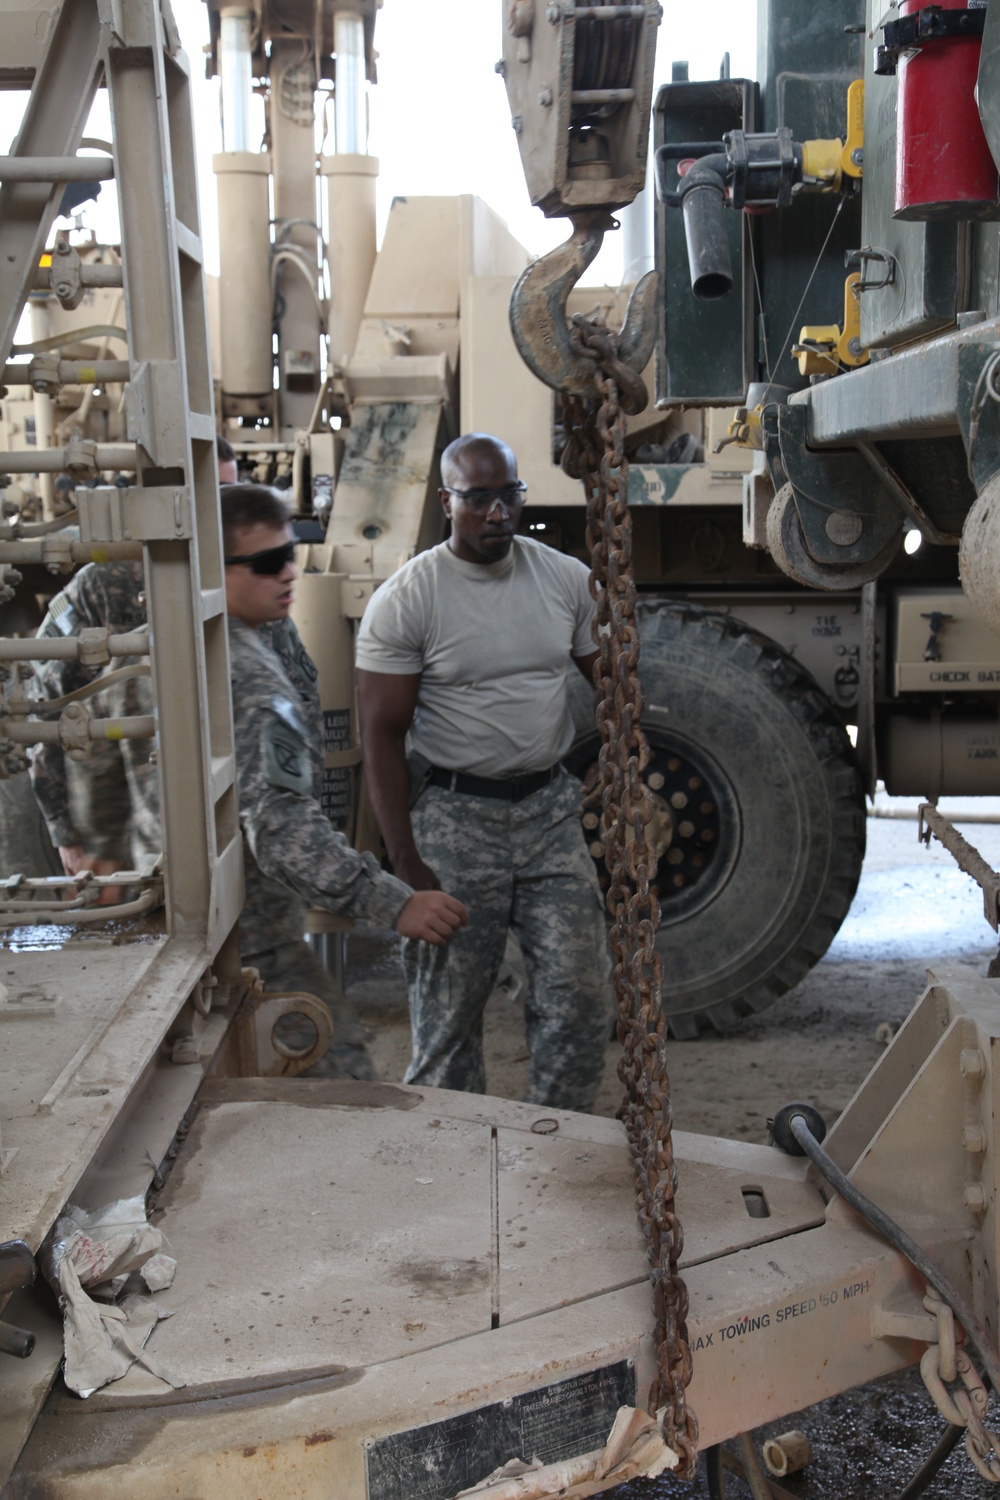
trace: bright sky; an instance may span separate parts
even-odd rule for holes
[[[475,192],[488,201],[530,251],[539,252],[565,239],[569,226],[562,220],[547,223],[528,201],[502,81],[493,71],[501,50],[501,26],[506,0],[385,0],[376,25],[380,84],[370,92],[370,150],[380,158],[378,201],[380,234],[393,196]],[[755,0],[701,0],[696,6],[681,0],[665,0],[657,50],[657,82],[669,81],[673,60],[688,60],[692,79],[718,77],[723,52],[730,51],[732,76],[755,76]],[[207,269],[219,269],[212,156],[221,146],[217,81],[205,81],[202,50],[208,39],[207,10],[202,0],[171,0],[195,79],[201,202]],[[109,184],[99,213],[88,207],[86,219],[104,239],[116,239],[117,220]],[[620,254],[613,238],[589,276],[616,282],[620,276]],[[15,95],[0,102],[0,151],[16,130]],[[107,113],[99,99],[88,133],[107,137]]]

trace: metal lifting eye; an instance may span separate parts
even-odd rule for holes
[[[511,295],[510,322],[515,343],[526,364],[541,381],[560,393],[585,397],[595,394],[595,360],[582,352],[566,312],[569,295],[601,248],[605,231],[616,227],[616,221],[606,211],[592,211],[573,216],[573,233],[563,245],[536,260],[519,278]],[[622,327],[617,336],[617,358],[611,371],[619,385],[623,408],[632,415],[645,408],[648,397],[641,374],[651,355],[656,333],[655,306],[658,284],[657,272],[649,272],[638,282],[631,295]]]

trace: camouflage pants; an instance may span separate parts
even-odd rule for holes
[[[61,875],[63,871],[59,855],[51,843],[46,826],[34,796],[28,774],[23,771],[11,778],[0,780],[0,875],[5,877],[17,873],[34,878]]]
[[[88,855],[94,858],[119,860],[126,865],[130,863],[129,830],[131,811],[128,785],[120,745],[114,742],[96,741],[84,761],[76,762],[66,758],[65,771],[71,821]]]
[[[242,954],[244,963],[258,970],[266,990],[277,992],[297,992],[310,994],[322,1001],[331,1012],[333,1023],[333,1042],[328,1055],[302,1076],[344,1077],[375,1079],[377,1074],[365,1044],[366,1037],[353,1005],[307,943],[302,939],[279,944],[263,953],[252,955]],[[294,1021],[290,1019],[284,1024],[279,1023],[281,1037],[290,1045],[308,1045],[308,1037],[297,1035]],[[315,1039],[315,1031],[308,1027],[311,1036]]]
[[[579,784],[566,774],[518,804],[427,787],[411,814],[420,857],[435,871],[443,889],[458,896],[469,908],[470,920],[443,950],[411,939],[403,943],[403,962],[409,989],[413,1051],[405,1082],[483,1093],[486,1085],[482,1046],[484,1008],[501,968],[508,926],[514,930],[523,950],[527,980],[525,1023],[530,1059],[529,1103],[582,1110],[591,1108],[600,1082],[611,1011],[609,952],[596,873],[582,839]]]

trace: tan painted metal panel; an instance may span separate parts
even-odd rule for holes
[[[920,691],[942,693],[965,692],[994,692],[1000,690],[1000,638],[990,630],[959,588],[942,587],[896,593],[895,599],[896,659],[895,683],[897,692]],[[925,660],[931,634],[930,615],[936,611],[946,617],[936,635],[937,660]]]
[[[278,1390],[273,1396],[216,1402],[207,1422],[205,1407],[185,1401],[181,1391],[159,1406],[144,1402],[135,1410],[109,1405],[104,1392],[89,1398],[82,1413],[80,1400],[64,1396],[51,1400],[25,1449],[18,1474],[44,1476],[47,1500],[92,1500],[95,1475],[80,1464],[81,1417],[86,1429],[88,1463],[100,1462],[100,1500],[133,1500],[140,1487],[145,1500],[176,1500],[177,1494],[241,1500],[251,1496],[295,1496],[300,1500],[366,1500],[365,1447],[384,1434],[409,1430],[502,1401],[526,1390],[539,1390],[582,1371],[598,1370],[618,1360],[635,1359],[640,1405],[652,1375],[648,1286],[637,1285],[525,1322],[486,1331],[440,1348],[420,1350],[409,1357]]]
[[[409,319],[427,316],[457,318],[460,298],[459,199],[454,197],[414,197],[395,200],[386,227],[382,247],[372,274],[364,310],[365,318]]]
[[[19,987],[55,996],[54,1016],[0,1021],[0,1043],[5,1057],[1,1126],[5,1150],[17,1151],[0,1181],[0,1221],[7,1235],[19,1235],[36,1247],[125,1104],[142,1069],[151,1058],[206,964],[201,943],[155,937],[145,941],[117,943],[111,938],[75,940],[63,946],[58,928],[47,930],[54,949],[0,952],[0,980],[17,994]],[[44,931],[33,936],[36,943],[45,941]]]
[[[4,0],[0,7],[0,25],[3,31],[3,54],[0,63],[0,80],[11,86],[25,87],[30,85],[30,77],[39,64],[52,25],[59,10],[59,5],[52,0]]]
[[[593,1296],[596,1288],[612,1288],[645,1278],[642,1243],[635,1217],[630,1162],[623,1134],[609,1146],[535,1134],[529,1128],[499,1130],[497,1143],[498,1198],[499,1316],[503,1325]]]
[[[160,1201],[161,1223],[179,1263],[169,1300],[176,1315],[155,1332],[157,1355],[188,1376],[188,1398],[217,1387],[249,1390],[339,1366],[368,1365],[489,1329],[491,1305],[491,1132],[440,1116],[418,1118],[409,1108],[420,1096],[394,1089],[357,1090],[357,1106],[325,1104],[324,1094],[299,1083],[265,1103],[265,1091],[232,1084],[232,1100],[203,1106]],[[134,1371],[106,1394],[112,1401],[163,1390],[159,1382]],[[365,1108],[366,1097],[394,1103]]]

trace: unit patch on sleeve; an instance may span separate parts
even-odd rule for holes
[[[312,789],[312,778],[309,754],[305,743],[299,734],[280,718],[269,715],[264,732],[265,776],[268,784],[302,794],[309,794]]]

